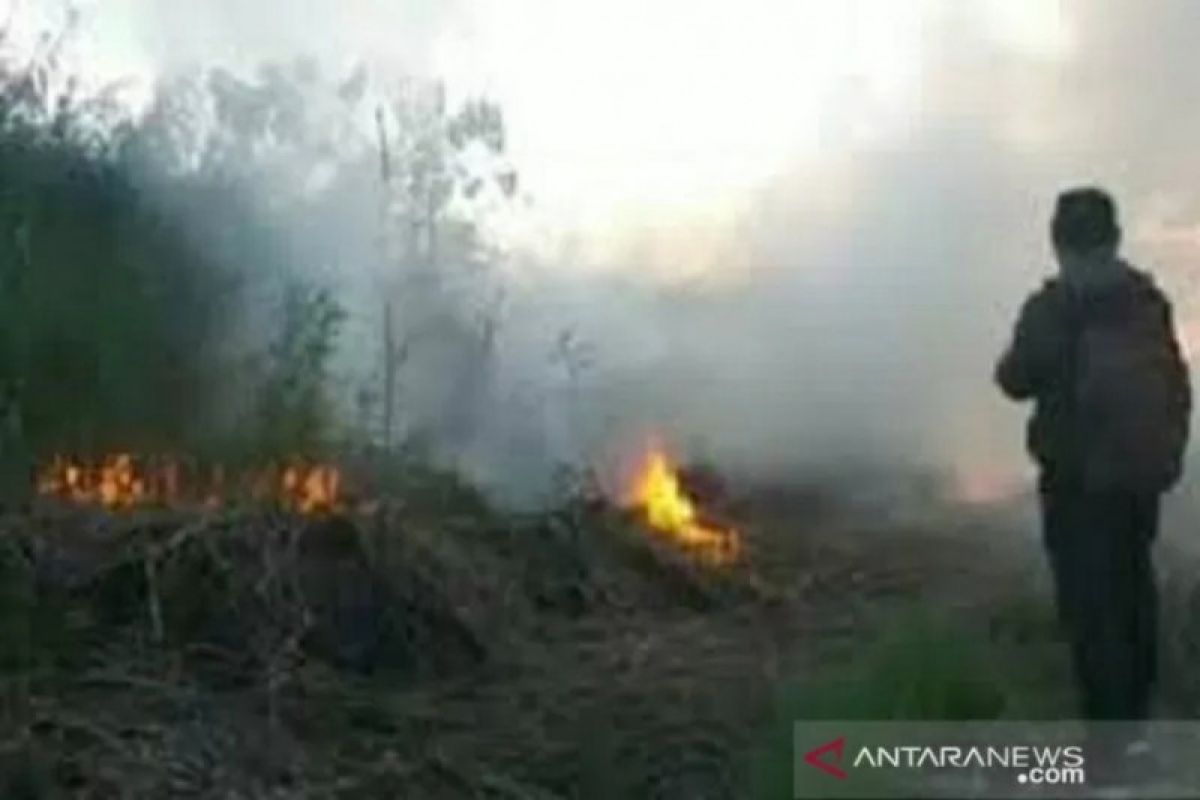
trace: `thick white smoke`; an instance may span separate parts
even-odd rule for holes
[[[1024,412],[1002,402],[990,383],[991,369],[1021,299],[1052,267],[1044,232],[1055,192],[1072,183],[1101,183],[1114,191],[1124,209],[1128,251],[1174,295],[1182,328],[1190,333],[1198,310],[1190,263],[1200,242],[1200,161],[1193,144],[1200,136],[1200,73],[1190,68],[1200,9],[1189,2],[941,2],[910,3],[921,24],[918,82],[897,124],[883,132],[862,129],[847,78],[822,105],[822,145],[701,217],[655,219],[651,208],[639,208],[636,224],[596,242],[595,231],[559,230],[533,250],[514,246],[488,280],[504,296],[495,356],[487,373],[471,384],[470,433],[454,443],[456,460],[514,498],[528,499],[547,487],[555,464],[605,455],[649,428],[664,431],[692,453],[749,471],[829,469],[843,463],[913,465],[951,471],[982,496],[1028,476],[1019,430]],[[288,3],[177,3],[127,0],[118,7],[93,7],[92,46],[105,53],[137,51],[144,62],[173,69],[190,62],[257,59],[306,50],[333,65],[363,61],[401,63],[410,70],[438,63],[446,33],[470,31],[501,13],[492,4],[411,2],[382,14],[377,4],[314,4],[309,14]],[[369,256],[373,197],[332,203],[324,226],[303,235],[337,253]],[[408,386],[436,385],[442,372],[464,370],[444,355],[409,364]],[[135,46],[113,38],[124,23],[158,44]],[[411,413],[436,413],[445,396],[432,391]],[[553,221],[533,185],[529,214]],[[537,116],[512,116],[512,140],[529,139],[521,127]],[[775,98],[781,119],[795,120],[784,92]],[[880,8],[868,2],[856,6],[867,16]],[[664,284],[661,274],[694,276]],[[620,60],[621,40],[605,49]]]

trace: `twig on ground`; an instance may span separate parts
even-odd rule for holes
[[[152,641],[156,644],[161,644],[165,638],[163,623],[162,611],[157,574],[156,557],[148,549],[143,558],[143,569],[145,580]]]

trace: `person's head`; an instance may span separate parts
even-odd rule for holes
[[[1065,191],[1058,196],[1051,228],[1051,239],[1058,256],[1114,255],[1120,245],[1121,233],[1117,218],[1116,206],[1111,196],[1103,190],[1095,187],[1083,187]]]

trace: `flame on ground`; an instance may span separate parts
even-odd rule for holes
[[[237,498],[247,498],[264,503],[276,503],[286,509],[307,515],[337,511],[342,508],[342,476],[339,468],[325,464],[292,463],[282,467],[274,466],[247,471],[230,480],[224,467],[219,465],[207,469],[187,469],[180,459],[153,457],[139,458],[130,453],[115,453],[92,461],[56,456],[38,472],[36,486],[39,495],[83,505],[94,505],[110,510],[127,510],[137,507],[186,504],[193,502],[216,509]]]
[[[311,514],[336,508],[338,504],[341,476],[339,470],[327,465],[316,465],[306,470],[295,466],[288,467],[283,473],[282,484],[284,496],[292,499],[300,513]]]
[[[629,493],[628,502],[640,512],[649,526],[714,564],[728,564],[736,560],[740,552],[741,543],[738,531],[702,524],[694,502],[684,492],[677,471],[666,454],[660,447],[654,446],[648,450]]]

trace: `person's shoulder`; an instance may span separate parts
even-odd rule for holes
[[[1059,308],[1064,301],[1067,288],[1060,278],[1053,276],[1048,276],[1043,280],[1042,284],[1029,294],[1025,302],[1025,308],[1034,312]]]
[[[1065,285],[1060,277],[1051,275],[1045,277],[1040,285],[1031,293],[1031,298],[1039,298],[1056,297],[1062,294],[1065,290]]]
[[[1065,316],[1069,300],[1065,285],[1057,277],[1048,277],[1026,297],[1022,305],[1018,319],[1018,327],[1030,332],[1045,332],[1056,328]]]
[[[1126,264],[1130,280],[1139,299],[1148,304],[1170,308],[1170,302],[1165,292],[1159,285],[1150,271],[1141,268]]]

